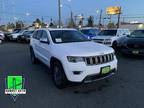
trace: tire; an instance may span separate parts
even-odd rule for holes
[[[21,38],[18,37],[17,40],[18,43],[22,43]]]
[[[30,51],[31,61],[34,65],[35,64],[39,61],[38,60],[35,56],[33,49],[31,47]]]
[[[66,87],[67,85],[67,81],[68,83],[66,76],[64,72],[64,70],[61,64],[62,63],[60,63],[56,61],[56,62],[53,63],[52,71],[52,75],[53,81],[56,87],[60,89],[62,89]]]
[[[117,51],[117,42],[113,42],[112,46],[115,51]]]

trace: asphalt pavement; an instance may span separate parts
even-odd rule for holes
[[[40,63],[35,65],[32,64],[30,60],[29,45],[25,44],[11,43],[0,44],[0,108],[143,108],[144,106],[144,58],[130,57],[128,56],[124,57],[119,54],[117,56],[119,62],[118,65],[118,72],[110,79],[92,83],[90,84],[84,84],[75,86],[71,86],[67,88],[60,90],[55,87],[52,81],[51,75],[49,69],[44,65]],[[27,95],[20,95],[15,103],[9,95],[5,95],[5,78],[9,75],[22,75],[25,79],[25,88],[27,91]]]

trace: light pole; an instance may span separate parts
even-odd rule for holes
[[[61,0],[58,0],[58,10],[59,22],[59,28],[61,28]]]
[[[118,20],[117,27],[118,29],[120,25],[120,21],[121,13],[121,6],[120,8],[120,13],[118,15]]]
[[[61,4],[61,9],[63,6],[67,6],[65,7],[69,8],[70,12],[70,20],[72,25],[73,21],[73,16],[72,7],[71,6],[67,4],[63,4],[62,6]],[[67,0],[70,2],[72,0]]]
[[[99,29],[101,29],[101,25],[102,15],[103,10],[101,8],[99,19]]]

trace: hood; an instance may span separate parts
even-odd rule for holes
[[[12,33],[11,35],[15,36],[20,35],[20,33]]]
[[[107,54],[115,52],[114,51],[113,49],[104,45],[100,44],[90,41],[91,42],[84,42],[70,43],[56,44],[55,46],[57,49],[58,51],[58,48],[61,53],[63,53],[61,52],[68,54],[68,56],[94,56]]]
[[[97,36],[92,39],[110,39],[114,37],[115,36]]]

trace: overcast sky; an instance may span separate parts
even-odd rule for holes
[[[5,21],[9,21],[12,20],[13,15],[14,16],[19,19],[24,20],[27,22],[31,22],[33,20],[37,17],[41,18],[43,16],[45,21],[50,21],[50,18],[52,18],[56,20],[58,19],[57,10],[57,0],[2,0],[0,1],[4,1],[4,7],[3,9],[6,13],[0,16],[4,17],[3,16],[5,17]],[[99,15],[96,13],[96,9],[97,10],[103,9],[104,14],[105,13],[105,9],[110,6],[121,6],[122,8],[122,13],[125,15],[137,15],[142,14],[144,17],[144,8],[143,3],[144,5],[144,0],[71,0],[71,2],[70,2],[67,0],[61,0],[62,2],[63,7],[62,8],[62,15],[63,19],[65,19],[69,17],[69,14],[71,10],[75,13],[73,14],[79,14],[83,13],[85,15],[83,16],[95,15],[96,18]],[[30,16],[26,16],[25,14],[30,12]],[[3,20],[3,18],[1,18],[1,23]],[[14,7],[16,8],[13,8]]]

